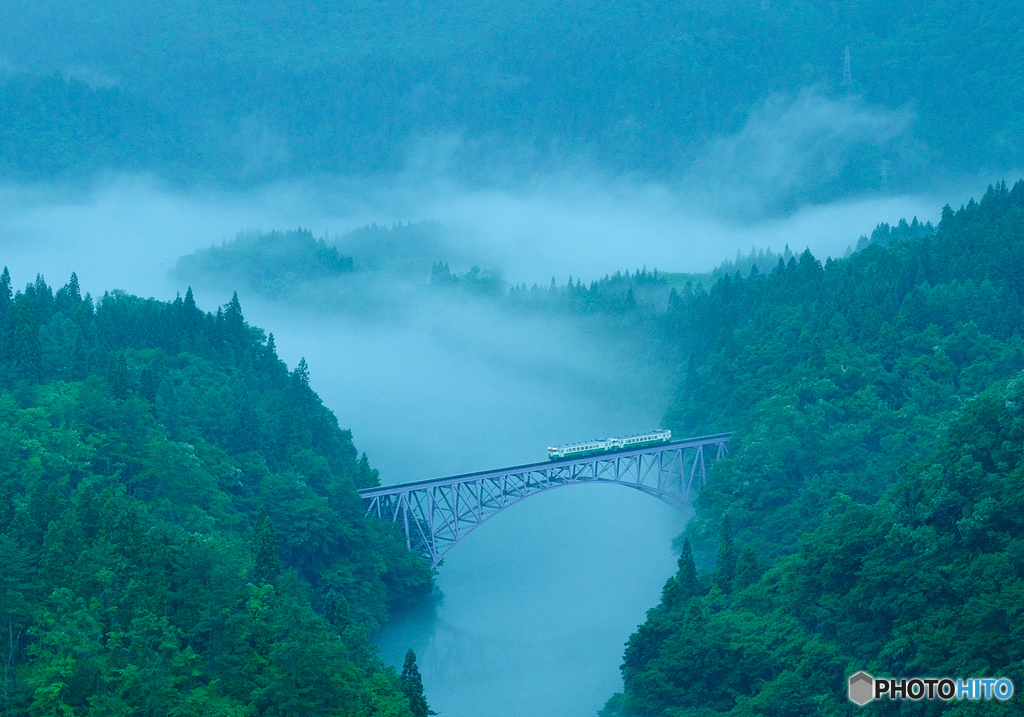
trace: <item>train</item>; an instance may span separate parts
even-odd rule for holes
[[[557,460],[627,449],[639,448],[649,445],[670,442],[672,435],[671,430],[659,429],[651,432],[616,438],[599,439],[560,446],[549,446],[547,449],[550,460]]]

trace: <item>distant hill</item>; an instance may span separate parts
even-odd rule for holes
[[[296,230],[263,232],[253,231],[239,233],[234,240],[180,258],[174,270],[177,276],[187,281],[204,280],[245,287],[257,293],[279,298],[294,292],[301,284],[338,277],[354,271],[353,257],[340,255],[337,247],[326,243],[324,239],[315,239],[310,231],[301,229]]]
[[[945,0],[928,4],[874,0],[774,0],[614,3],[547,1],[426,4],[409,0],[340,3],[312,0],[287,3],[193,0],[174,2],[8,3],[0,12],[0,42],[10,67],[37,74],[66,72],[101,87],[111,83],[171,120],[171,126],[119,109],[122,99],[104,96],[109,112],[72,135],[72,162],[124,166],[137,162],[161,173],[180,163],[221,179],[251,179],[319,172],[365,173],[402,166],[416,142],[441,135],[464,140],[452,159],[468,176],[486,169],[485,158],[529,165],[587,158],[605,167],[669,176],[711,138],[738,131],[758,104],[779,92],[792,96],[810,86],[826,99],[858,96],[877,109],[909,108],[909,128],[886,128],[866,119],[851,127],[844,116],[795,117],[794,122],[818,122],[859,149],[802,190],[810,198],[919,186],[926,170],[958,176],[979,170],[1004,171],[1024,161],[1024,49],[1017,29],[1024,24],[1024,6],[1007,0],[975,5]],[[126,118],[146,142],[170,151],[113,156],[96,143]],[[16,166],[28,166],[45,146],[24,141]],[[38,104],[52,102],[47,90],[38,87]],[[45,175],[54,166],[43,162],[36,171]],[[19,91],[8,82],[0,97]],[[849,49],[850,73],[843,66]]]

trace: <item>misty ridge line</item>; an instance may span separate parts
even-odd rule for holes
[[[102,0],[88,11],[39,3],[11,8],[0,32],[7,40],[3,65],[11,74],[7,91],[18,110],[34,119],[61,118],[69,127],[38,125],[61,137],[71,129],[91,129],[96,114],[109,124],[93,149],[59,143],[35,165],[49,176],[72,168],[164,171],[167,176],[221,175],[244,185],[311,174],[367,176],[404,170],[414,153],[438,157],[466,178],[480,178],[481,159],[501,157],[508,173],[522,175],[585,162],[616,171],[672,180],[691,162],[707,161],[706,144],[737,133],[756,139],[765,121],[818,127],[795,145],[827,161],[831,145],[861,142],[861,156],[848,157],[838,176],[831,161],[772,167],[781,179],[769,192],[797,181],[821,201],[891,186],[912,190],[959,165],[971,172],[1000,169],[1021,101],[1018,93],[947,92],[943,87],[973,88],[1011,55],[1015,37],[990,19],[1019,17],[1019,7],[1003,2],[970,14],[953,2],[932,14],[867,4],[857,12],[823,12],[812,3],[760,9],[714,1],[708,7],[648,4],[634,15],[613,4],[526,3],[489,17],[479,4],[447,8],[441,15],[413,3],[366,3],[337,7],[311,2],[282,28],[280,16],[261,5],[218,5],[205,19],[220,30],[213,32],[188,13],[171,12],[172,21],[149,8],[133,9],[127,16]],[[796,176],[810,172],[828,181],[815,187]],[[761,166],[773,165],[780,151],[760,154]],[[721,148],[710,154],[728,165],[733,153]],[[853,75],[842,66],[852,43]],[[883,161],[893,169],[885,180],[876,174]],[[84,97],[82,110],[62,95]],[[39,94],[56,106],[24,100]],[[31,163],[15,163],[14,171],[32,171]],[[69,36],[55,48],[57,27]],[[151,22],[151,33],[128,32]],[[118,142],[139,151],[118,153]]]
[[[1023,665],[1024,654],[991,619],[1014,626],[1013,571],[1023,535],[1005,461],[1024,392],[1022,241],[1024,185],[998,184],[958,213],[949,209],[1024,162],[1023,3],[772,0],[612,3],[589,0],[293,0],[39,0],[0,7],[0,264],[28,282],[20,292],[0,273],[0,420],[9,466],[0,465],[0,536],[9,548],[1,713],[85,712],[105,704],[152,712],[434,715],[453,717],[594,717],[621,717],[772,711],[843,714],[842,671],[857,661]],[[523,506],[515,525],[497,522],[436,575],[364,518],[355,488],[503,465],[584,436],[631,434],[659,425],[679,436],[736,431],[694,513],[664,514],[647,504],[589,499]],[[378,660],[373,634],[410,604],[427,610],[418,629],[393,635],[394,654]],[[949,429],[963,455],[924,470]],[[874,545],[862,571],[850,571],[850,556]],[[62,289],[42,277],[71,277]]]
[[[906,126],[906,113],[874,110],[852,99],[834,100],[811,91],[794,96],[778,95],[751,116],[740,131],[707,144],[702,159],[682,169],[682,179],[658,183],[579,162],[548,173],[505,171],[502,159],[480,159],[478,179],[461,178],[450,159],[465,143],[457,138],[421,142],[408,156],[402,168],[372,179],[337,175],[311,175],[304,180],[265,184],[240,192],[201,183],[189,189],[155,178],[93,174],[88,182],[67,181],[5,187],[5,204],[22,214],[27,203],[41,209],[49,199],[70,207],[108,201],[105,196],[132,195],[143,205],[156,202],[161,213],[174,212],[173,204],[195,206],[215,220],[205,226],[189,217],[190,234],[226,236],[225,228],[213,229],[222,214],[246,212],[246,203],[267,201],[273,210],[253,207],[252,217],[237,216],[233,227],[337,226],[390,227],[399,216],[424,229],[413,256],[405,251],[399,273],[413,280],[428,273],[434,263],[443,262],[461,276],[478,266],[485,287],[505,279],[512,285],[547,285],[549,276],[604,277],[611,267],[648,267],[704,274],[742,247],[811,246],[817,256],[840,256],[860,235],[872,232],[863,217],[874,211],[883,216],[925,215],[933,199],[885,195],[876,190],[861,193],[863,199],[817,204],[809,189],[820,184],[820,176],[793,167],[814,167],[816,172],[839,172],[864,142],[885,142]],[[191,250],[183,237],[154,241],[133,227],[141,246],[179,246],[179,253],[159,252],[169,266]],[[365,263],[379,268],[391,258],[377,249]],[[340,247],[339,254],[359,262],[361,248]],[[427,229],[431,222],[445,227],[444,231]],[[784,198],[777,187],[793,188]],[[85,238],[82,226],[69,229]],[[131,249],[142,263],[142,248]],[[111,213],[107,222],[125,221]],[[287,221],[267,214],[287,214]],[[140,181],[141,191],[129,186]]]
[[[294,299],[302,287],[327,283],[340,291],[339,280],[352,281],[352,274],[376,274],[369,281],[394,281],[398,276],[423,287],[428,257],[456,253],[445,239],[445,226],[438,222],[408,222],[383,226],[368,224],[332,238],[328,229],[317,239],[309,229],[263,231],[251,228],[239,232],[235,238],[179,258],[171,273],[178,279],[220,283],[241,282],[246,289],[272,299]],[[506,282],[500,269],[481,269],[475,264],[461,273],[453,272],[447,260],[430,261],[429,286],[436,291],[462,290],[479,297],[537,302],[542,295],[550,298],[560,293],[595,293],[613,287],[624,308],[645,303],[664,310],[670,291],[684,287],[703,290],[723,275],[767,273],[795,259],[788,243],[781,253],[754,246],[746,256],[738,250],[735,259],[726,259],[708,273],[648,272],[646,268],[612,274],[584,283],[571,275],[563,286],[552,276],[549,285]],[[903,218],[895,226],[880,222],[870,236],[862,235],[856,243],[857,252],[872,244],[887,245],[891,242],[935,233],[933,225],[915,218],[909,223]],[[663,289],[658,298],[652,297],[651,286]],[[850,256],[855,249],[851,243],[844,255]],[[364,290],[369,290],[366,278],[362,276]]]
[[[282,175],[254,173],[248,180],[233,183],[202,176],[186,177],[144,165],[107,166],[83,161],[81,166],[39,177],[11,174],[11,180],[87,181],[91,175],[114,172],[148,172],[181,189],[206,186],[246,191],[266,185],[312,177],[346,177],[356,182],[410,183],[424,186],[453,179],[472,189],[492,186],[512,190],[528,188],[541,176],[572,176],[631,177],[642,182],[661,182],[724,217],[742,214],[752,218],[787,215],[807,203],[816,204],[888,193],[890,186],[906,191],[916,187],[896,179],[919,176],[929,150],[911,137],[915,114],[907,105],[896,109],[871,104],[857,95],[832,95],[821,86],[811,85],[795,91],[775,91],[751,104],[740,125],[704,136],[687,152],[669,151],[666,156],[672,171],[652,175],[614,167],[581,149],[561,153],[554,147],[542,156],[514,137],[475,138],[463,131],[436,129],[411,135],[395,150],[396,160],[388,166],[361,172],[344,167],[311,167]],[[248,151],[286,157],[291,151],[284,145],[274,148],[273,130],[255,125],[245,131],[251,135],[241,143]],[[884,161],[892,167],[885,181],[875,175]],[[101,88],[103,92],[120,92],[115,89]]]

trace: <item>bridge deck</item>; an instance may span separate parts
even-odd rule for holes
[[[616,457],[625,457],[673,448],[685,448],[719,442],[730,437],[732,433],[722,433],[662,443],[652,444],[638,448],[586,455],[585,457],[545,461],[501,469],[456,475],[442,478],[387,485],[359,490],[360,495],[365,499],[406,491],[412,489],[447,486],[469,481],[484,479],[548,468],[553,466],[566,467],[578,464],[592,463],[596,459],[606,459]]]

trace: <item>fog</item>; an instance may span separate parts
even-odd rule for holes
[[[213,190],[188,193],[163,187],[151,177],[117,176],[74,190],[13,186],[0,187],[0,229],[4,261],[18,276],[32,278],[38,271],[61,283],[75,270],[84,286],[96,293],[115,287],[146,296],[170,298],[180,289],[165,276],[180,255],[230,239],[242,228],[312,228],[317,236],[334,235],[370,223],[434,220],[449,226],[450,254],[475,257],[480,266],[501,266],[510,282],[545,283],[556,275],[560,283],[570,274],[588,280],[619,270],[647,267],[670,271],[706,272],[741,249],[789,246],[796,251],[808,247],[820,258],[841,256],[880,221],[894,222],[902,217],[936,220],[948,194],[867,197],[802,207],[790,214],[750,224],[742,215],[724,218],[705,212],[667,185],[594,180],[561,174],[541,178],[515,189],[461,187],[453,183],[416,187],[394,179],[389,187],[365,188],[338,179],[288,183],[243,193],[227,194]],[[956,190],[958,200],[981,193],[983,185]]]
[[[592,279],[623,269],[702,272],[750,247],[810,249],[820,258],[842,255],[879,222],[913,217],[936,222],[942,204],[976,196],[985,185],[970,181],[929,194],[863,196],[780,211],[780,196],[841,167],[860,144],[883,142],[904,130],[903,116],[803,97],[793,100],[795,111],[765,109],[738,136],[717,142],[680,183],[654,183],[587,170],[554,171],[515,183],[469,184],[419,163],[405,172],[369,181],[324,176],[240,192],[170,189],[153,177],[116,175],[73,186],[0,186],[0,258],[20,286],[42,273],[51,284],[62,285],[75,270],[83,289],[97,296],[112,288],[169,300],[187,287],[169,272],[181,255],[232,238],[240,229],[306,227],[328,238],[371,222],[436,221],[445,229],[440,259],[500,269],[509,281],[546,284],[551,277]],[[272,302],[234,286],[198,286],[195,298],[207,311],[226,303],[236,287],[249,322],[274,333],[280,355],[292,366],[306,357],[313,386],[389,484],[539,460],[550,443],[654,429],[659,423],[672,388],[671,367],[648,362],[642,353],[568,318],[504,312],[496,303],[464,296],[457,301],[424,290],[430,267],[420,279],[387,280],[383,288],[401,298],[388,310],[370,314],[314,304]],[[623,643],[658,597],[665,578],[675,569],[671,543],[688,518],[648,496],[618,487],[578,486],[538,496],[498,516],[453,550],[437,581],[444,596],[434,610],[399,616],[379,638],[384,658],[397,665],[410,644],[417,650],[429,700],[446,717],[591,716],[618,688]],[[723,187],[724,172],[742,175],[719,203],[710,189]],[[829,121],[845,112],[846,124]]]

